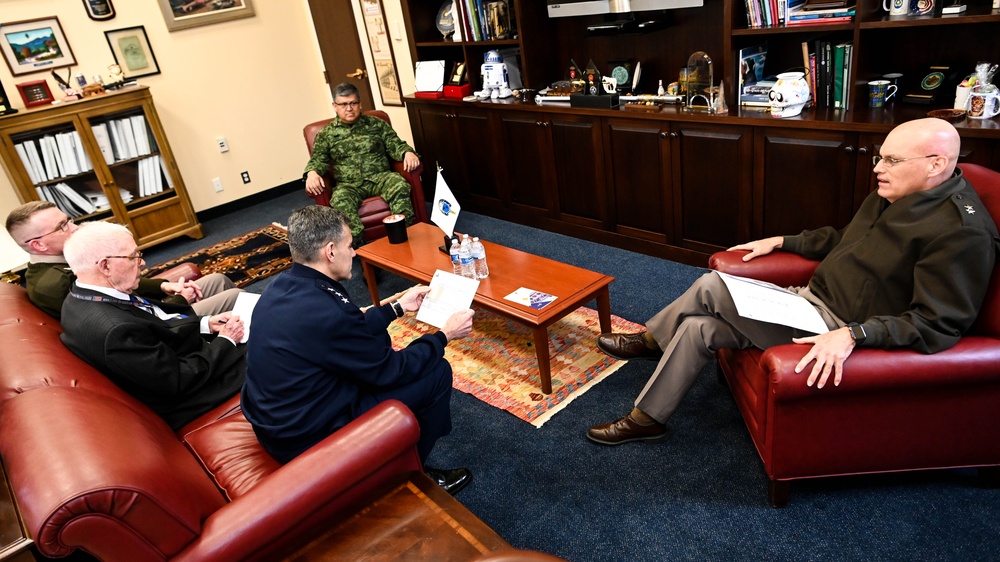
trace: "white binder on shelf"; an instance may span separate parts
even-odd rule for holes
[[[106,123],[100,123],[92,125],[93,133],[106,164],[111,166],[115,161],[114,152]]]
[[[32,164],[28,156],[24,143],[19,143],[14,145],[15,150],[21,160],[26,172],[27,172],[32,183],[36,184],[40,183]]]

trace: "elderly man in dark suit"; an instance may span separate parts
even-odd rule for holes
[[[230,312],[200,318],[190,306],[146,300],[133,294],[137,287],[144,262],[131,233],[124,226],[101,222],[83,224],[65,245],[64,254],[77,279],[63,305],[61,339],[68,348],[92,365],[129,393],[152,408],[175,430],[238,393],[244,381],[245,367],[245,346],[238,344],[243,337],[243,322]]]

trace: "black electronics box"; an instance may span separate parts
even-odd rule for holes
[[[619,107],[620,103],[618,94],[591,95],[587,95],[580,93],[572,93],[570,96],[570,107],[597,108],[611,109]]]

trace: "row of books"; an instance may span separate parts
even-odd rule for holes
[[[29,139],[15,144],[14,148],[21,160],[33,184],[37,185],[48,181],[91,171],[93,167],[77,130],[63,133],[45,135],[35,139]]]
[[[811,42],[802,42],[803,61],[809,70],[810,89],[813,93],[814,104],[818,108],[849,109],[851,104],[852,62],[853,45],[850,41],[837,44],[828,41],[816,40]]]
[[[82,216],[98,211],[109,208],[110,204],[106,195],[102,192],[90,190],[77,191],[65,182],[60,182],[53,184],[36,186],[36,191],[40,199],[53,203],[69,217],[74,218]],[[132,194],[123,189],[119,189],[123,201],[128,202],[132,200]]]
[[[159,193],[164,191],[164,178],[166,178],[166,187],[173,190],[173,184],[164,162],[160,155],[153,155],[151,157],[138,161],[138,189],[140,197],[145,197]]]
[[[456,23],[454,40],[459,41],[464,37],[472,41],[484,41],[516,38],[514,4],[513,0],[456,0],[454,4],[453,18]]]
[[[761,28],[787,26],[814,25],[845,23],[852,22],[856,12],[855,6],[841,6],[817,9],[812,7],[807,0],[745,0],[748,28]]]
[[[122,161],[147,155],[157,151],[155,140],[148,130],[144,115],[140,114],[126,118],[112,119],[102,123],[92,124],[91,128],[105,161],[109,165]]]

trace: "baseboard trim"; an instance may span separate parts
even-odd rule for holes
[[[297,191],[304,190],[304,183],[299,179],[253,194],[231,202],[197,212],[196,215],[200,222],[204,222],[239,211],[257,204],[265,202]]]

